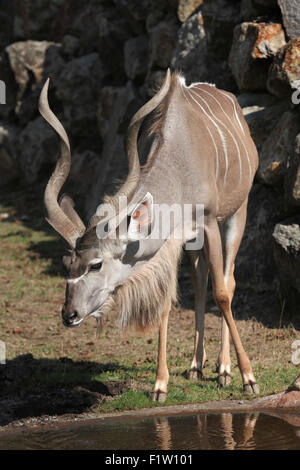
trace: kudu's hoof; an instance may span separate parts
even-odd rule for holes
[[[188,379],[192,380],[199,379],[201,380],[203,378],[203,374],[201,370],[196,368],[194,368],[189,370],[187,375]]]
[[[167,397],[167,394],[168,393],[157,390],[159,391],[153,391],[151,394],[152,401],[156,401],[161,403],[165,402]]]
[[[228,372],[224,371],[224,372],[218,375],[218,384],[222,387],[226,387],[230,386],[230,385],[232,381],[232,377]]]
[[[255,382],[251,381],[247,384],[244,384],[243,386],[243,390],[245,394],[249,395],[254,394],[259,394],[259,385]]]

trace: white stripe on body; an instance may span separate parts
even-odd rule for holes
[[[238,136],[239,134],[240,142],[241,142],[243,146],[247,157],[250,175],[250,180],[252,180],[252,170],[251,166],[248,152],[244,142],[242,138],[237,131]],[[203,92],[206,93],[212,97],[218,104],[230,123],[231,125],[232,123],[232,121],[228,115],[223,108],[221,104],[217,99],[217,98],[207,91],[202,89]],[[244,129],[242,127],[239,119],[238,118],[234,101],[232,100],[234,107],[235,114],[237,118],[244,135],[245,135]],[[225,96],[226,96],[223,92],[222,94]],[[220,92],[221,92],[221,90],[217,90]]]
[[[226,125],[219,118],[215,116],[212,110],[209,105],[204,98],[193,90],[189,90],[195,95],[202,100],[207,107],[209,111],[217,122],[221,124],[229,134],[231,137],[236,147],[239,161],[240,177],[240,181],[241,183],[242,175],[242,167],[240,150],[236,140],[232,133]],[[227,167],[224,177],[224,184],[225,184],[227,172]],[[208,95],[212,96],[209,92]]]
[[[200,107],[203,112],[208,118],[216,128],[221,140],[224,153],[225,161],[225,169],[224,180],[224,184],[226,184],[226,179],[228,168],[228,157],[226,143],[225,138],[223,133],[212,117],[211,117],[201,105],[194,97],[191,92],[191,90],[187,87],[185,87],[193,101]]]
[[[232,97],[228,95],[222,90],[217,90],[224,96],[230,100],[233,106],[235,116],[238,123],[244,135],[245,135],[245,132],[240,120],[236,109],[236,105]]]
[[[216,171],[215,175],[217,180],[219,167],[219,162],[218,149],[213,136],[208,126],[205,126],[211,138],[215,149],[216,163]],[[190,103],[184,91],[183,86],[184,84],[180,81],[181,88],[183,93],[184,97],[188,103],[189,105]],[[185,84],[185,79],[184,82]]]

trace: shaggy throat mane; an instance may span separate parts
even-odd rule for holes
[[[171,239],[166,241],[152,259],[146,263],[120,286],[116,290],[113,296],[115,307],[119,314],[119,322],[122,329],[134,328],[142,331],[146,329],[159,326],[162,316],[168,305],[169,300],[176,301],[177,297],[177,272],[181,251],[182,242],[179,240]]]

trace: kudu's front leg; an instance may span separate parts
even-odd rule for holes
[[[255,380],[250,362],[244,349],[241,341],[232,315],[231,306],[231,296],[225,283],[223,267],[223,258],[221,238],[217,220],[214,218],[207,218],[205,225],[205,237],[206,251],[208,258],[209,269],[211,274],[212,283],[214,298],[217,305],[220,309],[229,329],[236,353],[239,367],[242,377],[244,389],[245,393],[259,393],[259,387]]]
[[[168,305],[164,313],[163,313],[159,330],[158,354],[157,363],[157,368],[156,379],[154,389],[152,393],[152,397],[153,401],[165,402],[167,395],[167,390],[169,375],[167,364],[166,354],[167,336],[168,318],[171,307],[171,300],[169,300]]]

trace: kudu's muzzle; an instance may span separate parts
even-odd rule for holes
[[[81,323],[83,319],[81,318],[80,317],[77,311],[78,310],[73,309],[72,305],[67,305],[65,304],[62,309],[62,321],[65,326],[69,327],[73,327],[77,326]]]

